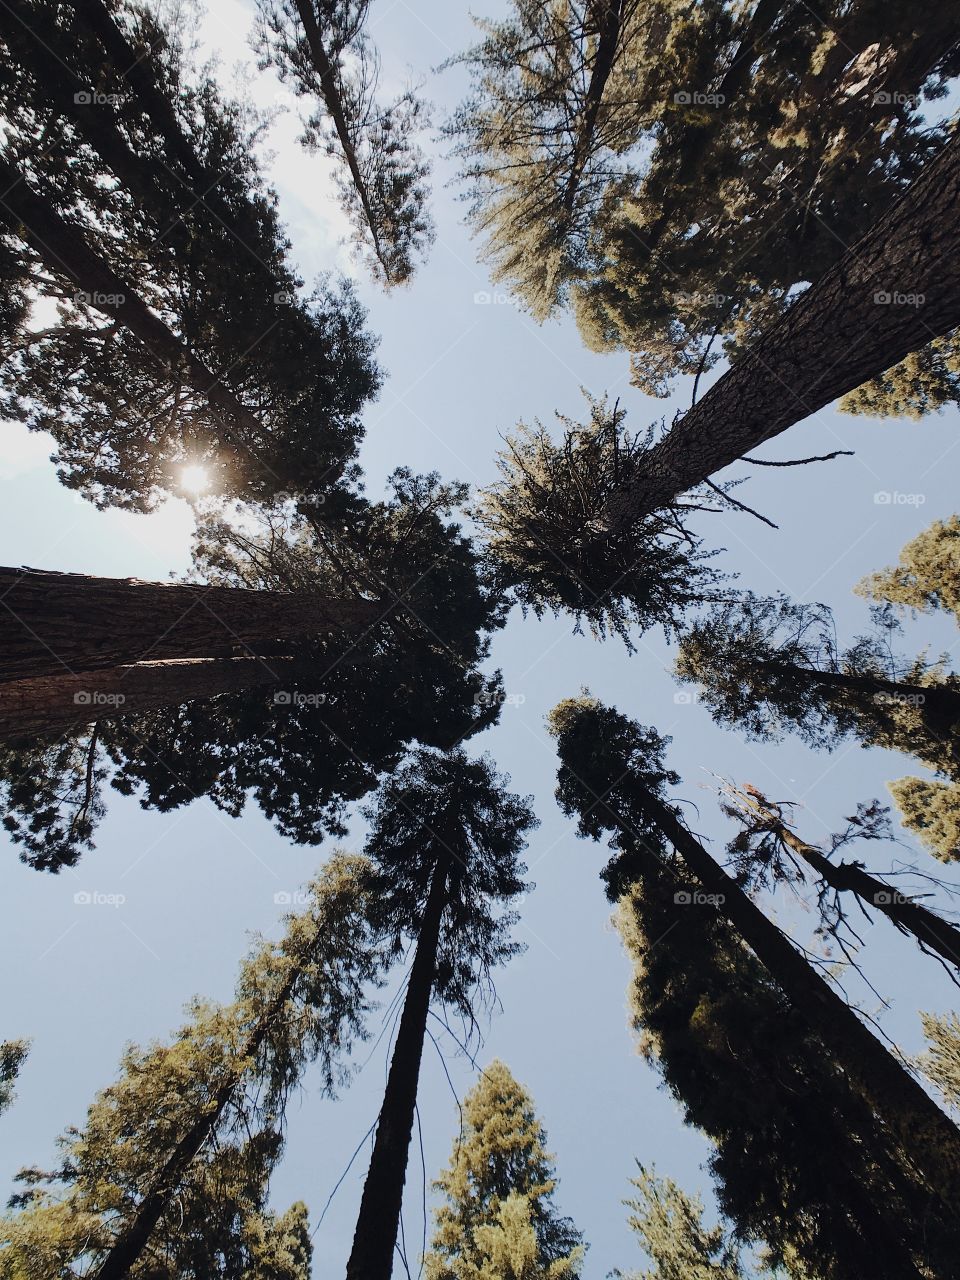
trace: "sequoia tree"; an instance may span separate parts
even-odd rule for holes
[[[497,774],[488,760],[470,760],[459,751],[448,754],[421,752],[385,782],[368,814],[372,827],[364,849],[376,868],[372,888],[376,926],[392,939],[395,955],[403,952],[405,939],[415,939],[414,953],[347,1270],[348,1280],[390,1280],[401,1212],[409,1146],[414,1120],[421,1059],[431,1001],[435,999],[471,1019],[477,991],[490,983],[490,971],[521,949],[509,937],[516,916],[503,908],[525,888],[519,858],[526,832],[538,824],[528,801],[505,790],[508,779]]]
[[[553,1160],[546,1150],[546,1134],[536,1115],[532,1096],[517,1082],[505,1064],[494,1059],[462,1102],[462,1125],[447,1167],[433,1185],[445,1200],[434,1212],[435,1230],[430,1250],[424,1259],[427,1280],[565,1280],[580,1276],[584,1250],[582,1236],[570,1219],[560,1216],[552,1200],[557,1185]]]
[[[54,435],[61,479],[100,504],[150,510],[163,490],[180,489],[183,465],[204,467],[209,491],[273,500],[281,494],[323,492],[338,480],[355,455],[360,432],[358,411],[380,384],[362,311],[348,286],[322,285],[304,302],[275,207],[254,159],[255,122],[239,104],[223,101],[212,79],[191,70],[175,28],[167,27],[145,7],[79,0],[76,7],[45,0],[19,0],[3,34],[7,57],[0,83],[0,109],[5,131],[0,229],[5,283],[11,291],[0,348],[5,386],[3,413]],[[36,320],[30,312],[33,294],[44,302]]]
[[[123,1277],[221,1275],[239,1278],[257,1274],[256,1254],[266,1255],[277,1232],[299,1234],[301,1263],[286,1274],[306,1279],[310,1254],[302,1207],[278,1222],[264,1210],[269,1174],[280,1154],[284,1109],[308,1062],[318,1062],[324,1090],[331,1091],[339,1084],[352,1038],[362,1036],[368,986],[378,975],[383,956],[369,927],[369,864],[356,856],[334,855],[311,886],[307,909],[290,917],[280,943],[262,943],[244,964],[232,1006],[195,1002],[188,1022],[169,1045],[127,1049],[120,1079],[100,1094],[89,1111],[85,1127],[65,1135],[63,1165],[49,1173],[28,1169],[19,1176],[29,1189],[18,1200],[22,1211],[6,1221],[1,1266],[19,1257],[44,1259],[50,1275],[85,1259],[88,1274],[100,1280]]]
[[[937,520],[903,546],[897,565],[867,576],[854,590],[880,605],[889,604],[902,610],[907,609],[928,613],[940,610],[953,614],[956,622],[960,626],[960,517],[954,515],[945,520]]]
[[[867,1265],[891,1276],[949,1275],[951,1218],[958,1193],[960,1135],[930,1098],[686,828],[664,790],[679,779],[664,764],[665,739],[586,696],[557,706],[551,717],[561,759],[557,796],[562,809],[578,817],[579,834],[597,839],[607,834],[614,853],[604,873],[610,896],[619,902],[619,925],[636,970],[633,994],[636,1025],[691,1122],[704,1130],[718,1147],[713,1161],[721,1207],[745,1238],[766,1242],[775,1262],[798,1262],[819,1275],[853,1280]]]
[[[309,114],[301,141],[312,149],[320,147],[338,160],[338,191],[359,243],[367,247],[374,272],[387,286],[407,282],[434,235],[427,209],[429,165],[416,140],[417,131],[426,123],[424,102],[410,89],[386,107],[376,101],[380,58],[365,29],[371,0],[258,0],[258,22],[255,44],[262,66],[273,66],[300,98],[307,99]]]
[[[923,779],[908,775],[887,784],[904,826],[913,833],[932,855],[944,862],[960,861],[960,784],[933,779]]]

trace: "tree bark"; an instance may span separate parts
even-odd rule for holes
[[[0,683],[0,742],[15,742],[29,738],[58,736],[97,721],[112,720],[262,686],[291,686],[324,672],[322,664],[302,658],[282,656],[177,659],[120,666],[96,672],[48,676]]]
[[[678,819],[669,806],[647,791],[639,801],[647,817],[661,829],[707,893],[719,895],[717,910],[726,918],[820,1037],[843,1071],[901,1143],[904,1154],[932,1191],[942,1199],[948,1211],[955,1214],[960,1206],[960,1132],[917,1082],[878,1041],[834,990],[823,980]]]
[[[393,1255],[398,1233],[410,1140],[412,1133],[421,1060],[436,964],[442,918],[447,899],[447,884],[451,866],[451,854],[443,852],[435,868],[420,930],[372,1153],[347,1268],[347,1280],[390,1280],[393,1268]]]
[[[176,658],[230,656],[239,650],[253,653],[276,641],[304,640],[322,633],[360,630],[374,625],[384,612],[379,602],[361,599],[336,599],[317,594],[186,584],[170,584],[0,567],[0,682],[95,671],[142,662]]]
[[[92,300],[89,304],[126,327],[171,374],[182,379],[197,393],[205,398],[218,415],[218,424],[226,439],[240,451],[247,452],[263,472],[276,473],[258,454],[270,438],[266,427],[146,304],[129,283],[118,275],[90,245],[76,228],[64,220],[49,203],[28,186],[22,173],[6,160],[0,158],[0,206],[9,229],[30,246],[56,275],[65,276]]]
[[[572,216],[577,193],[593,140],[606,86],[613,68],[620,34],[624,5],[623,0],[605,0],[596,52],[585,99],[585,107],[582,124],[577,133],[570,171],[561,202],[567,224]],[[561,239],[566,233],[565,226],[561,232]]]
[[[629,485],[617,490],[608,500],[606,517],[611,530],[622,532],[794,424],[901,361],[906,355],[960,324],[960,135],[955,135],[909,189],[840,260],[790,307],[644,457]],[[896,299],[913,298],[917,305]]]

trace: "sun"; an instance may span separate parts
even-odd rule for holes
[[[210,477],[207,468],[201,465],[192,464],[182,467],[180,479],[181,487],[187,492],[194,495],[200,495],[208,489],[210,484]]]

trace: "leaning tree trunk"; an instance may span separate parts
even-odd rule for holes
[[[902,932],[912,934],[920,943],[954,967],[960,969],[960,928],[928,908],[905,897],[895,887],[871,874],[857,863],[833,862],[819,849],[801,838],[768,803],[749,792],[736,791],[737,797],[753,811],[760,815],[783,843],[812,869],[820,879],[839,893],[851,892],[865,904],[883,914]]]
[[[611,528],[625,533],[644,516],[664,506],[773,437],[901,361],[907,355],[960,324],[960,136],[955,136],[902,196],[851,249],[789,308],[643,458],[633,479],[609,498],[606,518]]]
[[[37,677],[0,684],[0,743],[59,736],[98,721],[117,719],[253,688],[274,686],[286,695],[278,700],[285,706],[295,701],[294,687],[311,677],[320,684],[328,664],[298,657],[274,656],[176,659],[114,667],[102,671]]]
[[[56,276],[65,276],[91,299],[91,305],[129,330],[161,365],[181,378],[217,412],[219,426],[230,443],[253,459],[265,473],[273,470],[258,454],[269,434],[262,422],[145,303],[138,293],[88,243],[83,235],[27,184],[23,174],[5,159],[0,158],[0,212],[10,231],[30,246]]]
[[[812,968],[775,925],[757,907],[681,822],[671,808],[648,791],[643,791],[639,803],[646,816],[664,833],[707,893],[718,895],[717,910],[728,920],[818,1035],[857,1089],[897,1137],[904,1154],[933,1193],[938,1195],[953,1215],[960,1209],[960,1132],[911,1075],[894,1059],[832,988]]]
[[[447,900],[447,883],[451,865],[451,856],[444,852],[436,865],[419,935],[377,1129],[375,1141],[362,1198],[347,1270],[347,1280],[390,1280],[393,1268],[393,1255],[398,1233],[409,1148],[413,1125],[421,1060],[434,977],[443,911]]]
[[[82,673],[142,662],[177,658],[229,656],[239,650],[253,652],[277,641],[305,640],[320,633],[354,631],[373,626],[385,612],[379,602],[362,599],[339,599],[309,592],[291,592],[190,584],[170,584],[0,567],[0,682]]]

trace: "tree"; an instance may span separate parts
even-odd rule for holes
[[[900,815],[901,822],[914,834],[933,856],[944,862],[960,860],[960,787],[955,783],[908,776],[887,784]]]
[[[240,105],[222,101],[210,76],[192,74],[177,33],[134,4],[114,9],[97,0],[62,9],[49,0],[18,0],[4,36],[8,62],[0,89],[0,109],[7,137],[0,214],[9,287],[15,292],[1,351],[5,379],[4,413],[55,435],[61,480],[98,503],[149,511],[164,490],[179,489],[182,465],[203,466],[210,492],[273,500],[280,494],[322,492],[339,480],[355,455],[360,432],[358,411],[380,384],[362,311],[349,287],[321,284],[304,303],[277,217],[275,197],[266,187],[253,159],[255,123]],[[44,299],[43,328],[31,316],[32,296]]]
[[[856,415],[889,418],[906,417],[917,420],[932,412],[941,412],[943,408],[960,400],[960,333],[955,329],[909,355],[899,363],[842,397],[838,405],[838,411]]]
[[[727,848],[733,855],[737,882],[752,888],[774,886],[779,882],[804,881],[797,859],[813,871],[819,883],[818,904],[824,934],[839,938],[847,920],[840,896],[850,892],[869,918],[869,907],[886,917],[902,933],[913,935],[925,953],[937,955],[947,964],[960,969],[960,929],[939,913],[901,893],[896,886],[869,873],[860,862],[833,862],[833,855],[853,839],[889,839],[889,813],[875,801],[858,805],[856,814],[848,819],[846,829],[831,838],[828,854],[801,838],[788,822],[784,811],[790,802],[774,802],[748,783],[742,787],[724,786],[723,812],[742,826]]]
[[[679,778],[664,764],[665,739],[586,696],[560,704],[550,716],[561,761],[557,793],[561,809],[578,817],[578,832],[595,839],[608,835],[614,854],[604,873],[610,897],[619,901],[618,925],[636,969],[632,998],[636,1025],[687,1117],[717,1145],[712,1161],[721,1207],[743,1238],[766,1242],[774,1264],[801,1265],[824,1277],[859,1277],[868,1257],[892,1276],[949,1275],[949,1223],[957,1193],[955,1153],[960,1135],[924,1092],[680,822],[664,791]],[[921,1152],[918,1135],[937,1131],[939,1137]]]
[[[368,247],[373,270],[387,286],[405,283],[414,272],[415,259],[424,256],[435,232],[427,210],[429,165],[416,142],[416,133],[425,123],[425,105],[412,89],[384,108],[376,102],[380,57],[365,31],[370,0],[258,0],[258,22],[255,43],[262,67],[274,66],[283,82],[292,84],[296,94],[311,103],[302,142],[311,149],[321,148],[339,160],[338,190],[344,208],[354,225],[358,242]]]
[[[614,1272],[620,1280],[745,1280],[740,1262],[740,1251],[721,1223],[710,1229],[702,1223],[703,1207],[700,1197],[691,1197],[669,1178],[658,1178],[654,1170],[645,1168],[638,1160],[639,1177],[630,1180],[638,1197],[624,1202],[631,1211],[629,1223],[638,1238],[638,1243],[654,1264],[654,1269],[636,1273]]]
[[[950,1107],[955,1111],[960,1110],[960,1020],[955,1013],[942,1017],[926,1013],[921,1015],[924,1032],[930,1046],[927,1052],[919,1058],[918,1064],[940,1092]]]
[[[909,352],[956,326],[952,264],[959,259],[944,239],[951,209],[960,196],[960,139],[951,140],[904,195],[829,271],[794,301],[779,320],[761,333],[742,356],[659,441],[621,457],[619,438],[586,433],[568,439],[562,467],[553,466],[549,447],[536,446],[533,458],[505,467],[503,480],[490,491],[495,507],[527,509],[527,522],[537,524],[538,572],[556,576],[559,566],[570,565],[567,575],[576,584],[579,565],[602,558],[606,548],[636,545],[672,519],[680,496],[695,491],[717,473],[793,425],[902,359]],[[550,486],[531,490],[528,476],[539,471],[552,477]],[[605,483],[582,489],[581,473],[603,475]],[[903,299],[923,295],[924,305],[901,305]]]
[[[704,703],[718,723],[738,725],[754,739],[776,738],[787,725],[814,747],[831,750],[845,737],[856,736],[864,743],[907,752],[937,771],[960,779],[960,679],[940,662],[928,662],[922,654],[912,661],[899,658],[890,647],[889,630],[861,637],[845,651],[838,646],[829,609],[821,605],[792,603],[785,597],[761,598],[749,593],[695,621],[682,638],[676,668],[679,679],[697,681]]]
[[[372,827],[364,850],[376,867],[373,888],[377,924],[392,941],[394,954],[401,955],[406,937],[417,939],[347,1270],[348,1280],[390,1280],[416,1103],[421,1058],[431,1000],[436,999],[472,1020],[474,992],[490,984],[490,970],[520,949],[509,937],[516,915],[499,910],[524,889],[520,856],[526,831],[538,825],[528,801],[506,791],[507,778],[498,776],[487,759],[472,761],[459,751],[444,755],[422,751],[385,782],[368,814]]]
[[[538,613],[568,609],[600,635],[612,630],[628,644],[631,623],[643,629],[660,624],[667,632],[677,630],[689,606],[714,598],[719,576],[711,570],[697,540],[684,525],[684,505],[679,503],[653,514],[627,537],[604,531],[596,518],[606,498],[632,469],[634,461],[649,448],[650,435],[641,441],[623,428],[625,413],[617,404],[590,399],[591,420],[584,426],[558,414],[563,436],[557,444],[539,422],[532,428],[521,425],[497,461],[503,481],[481,493],[474,514],[484,531],[502,577],[522,604]]]
[[[553,1203],[556,1181],[554,1163],[546,1150],[546,1134],[536,1115],[532,1098],[500,1060],[493,1060],[464,1100],[462,1126],[448,1166],[433,1185],[446,1199],[434,1212],[436,1230],[425,1263],[427,1280],[572,1280],[580,1275],[584,1249],[581,1236],[570,1219],[560,1217]]]
[[[953,515],[944,521],[936,520],[901,549],[898,565],[867,576],[855,587],[856,593],[879,604],[890,603],[902,610],[909,609],[927,613],[942,610],[952,613],[960,626],[960,517]]]
[[[262,943],[242,967],[235,1003],[224,1007],[196,1001],[189,1021],[170,1044],[126,1051],[120,1079],[100,1094],[88,1112],[86,1128],[67,1132],[62,1165],[51,1173],[27,1169],[19,1176],[29,1189],[18,1199],[23,1212],[6,1222],[6,1242],[15,1260],[22,1252],[50,1265],[25,1274],[50,1274],[84,1258],[96,1280],[133,1276],[185,1275],[257,1276],[250,1251],[265,1263],[272,1248],[293,1252],[289,1274],[305,1280],[310,1250],[301,1208],[279,1222],[263,1215],[267,1181],[280,1152],[284,1107],[309,1061],[319,1063],[323,1089],[331,1093],[342,1078],[351,1040],[363,1034],[369,984],[378,978],[384,955],[370,926],[369,863],[355,856],[335,854],[310,886],[307,909],[288,918],[285,935],[278,944]],[[41,1189],[46,1185],[61,1188],[57,1197]]]
[[[23,1039],[0,1042],[0,1113],[7,1109],[12,1101],[14,1094],[14,1084],[29,1050],[29,1042]]]

